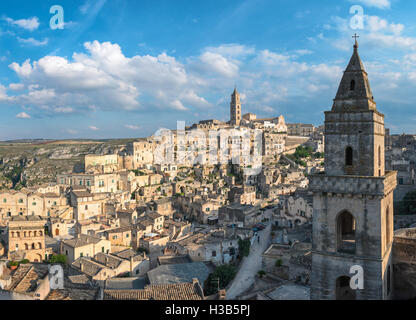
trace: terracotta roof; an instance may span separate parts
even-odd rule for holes
[[[83,234],[79,234],[79,238],[77,238],[66,240],[63,241],[64,244],[75,248],[85,246],[91,244],[96,244],[102,240],[101,238],[96,237],[88,235]]]
[[[104,300],[203,300],[204,296],[202,290],[198,281],[195,282],[163,285],[150,285],[141,290],[104,290]]]
[[[65,292],[61,290],[51,290],[46,299],[47,300],[71,300],[71,298],[65,294]]]

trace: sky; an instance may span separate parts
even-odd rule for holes
[[[89,138],[94,139],[147,137],[161,128],[175,129],[177,121],[186,121],[187,125],[206,119],[229,120],[230,97],[235,85],[241,95],[243,113],[252,112],[261,117],[285,116],[286,122],[323,124],[324,111],[330,110],[341,78],[353,51],[353,33],[359,34],[359,52],[367,71],[378,110],[385,114],[386,127],[393,133],[416,133],[416,25],[414,17],[416,1],[400,0],[219,0],[203,1],[181,0],[0,0],[0,140],[34,138],[57,139]],[[51,23],[57,12],[50,9],[55,4],[63,9],[63,29],[56,29]],[[363,9],[350,11],[357,5]]]

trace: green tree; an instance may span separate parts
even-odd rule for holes
[[[259,272],[257,273],[260,278],[263,278],[264,275],[265,277],[266,273],[264,270],[259,270],[261,271],[257,271]]]
[[[239,249],[239,253],[241,257],[245,257],[249,255],[250,254],[250,250],[251,244],[250,240],[245,240],[239,239],[238,243]]]
[[[48,263],[53,264],[66,264],[67,262],[67,257],[66,255],[58,254],[56,255],[52,255],[48,261]]]
[[[217,293],[219,287],[220,290],[225,288],[234,278],[237,272],[235,267],[231,265],[226,264],[216,267],[214,272],[210,274],[208,278],[205,282],[205,295],[211,295]]]

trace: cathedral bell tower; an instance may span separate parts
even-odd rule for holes
[[[384,115],[377,110],[366,72],[358,52],[358,43],[355,39],[353,55],[344,73],[331,111],[325,112],[325,172],[310,176],[310,188],[314,195],[311,290],[311,299],[369,299],[374,300],[391,299],[392,293],[393,191],[396,186],[396,172],[385,172],[385,138]],[[351,286],[351,279],[356,280],[356,267],[363,269],[362,279],[364,285],[362,289]]]
[[[239,126],[240,124],[242,115],[241,114],[241,108],[240,95],[238,92],[236,88],[235,87],[234,91],[231,96],[230,111],[230,124],[232,125]]]

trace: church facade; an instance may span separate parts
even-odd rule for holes
[[[384,115],[377,110],[370,86],[367,73],[360,58],[356,40],[353,54],[343,76],[331,111],[325,112],[325,172],[310,177],[310,188],[314,194],[312,253],[311,300],[349,300],[360,299],[379,300],[392,298],[393,278],[392,252],[393,242],[393,192],[396,186],[396,172],[385,172],[385,138]],[[363,287],[357,288],[353,286],[358,270],[362,270]]]

